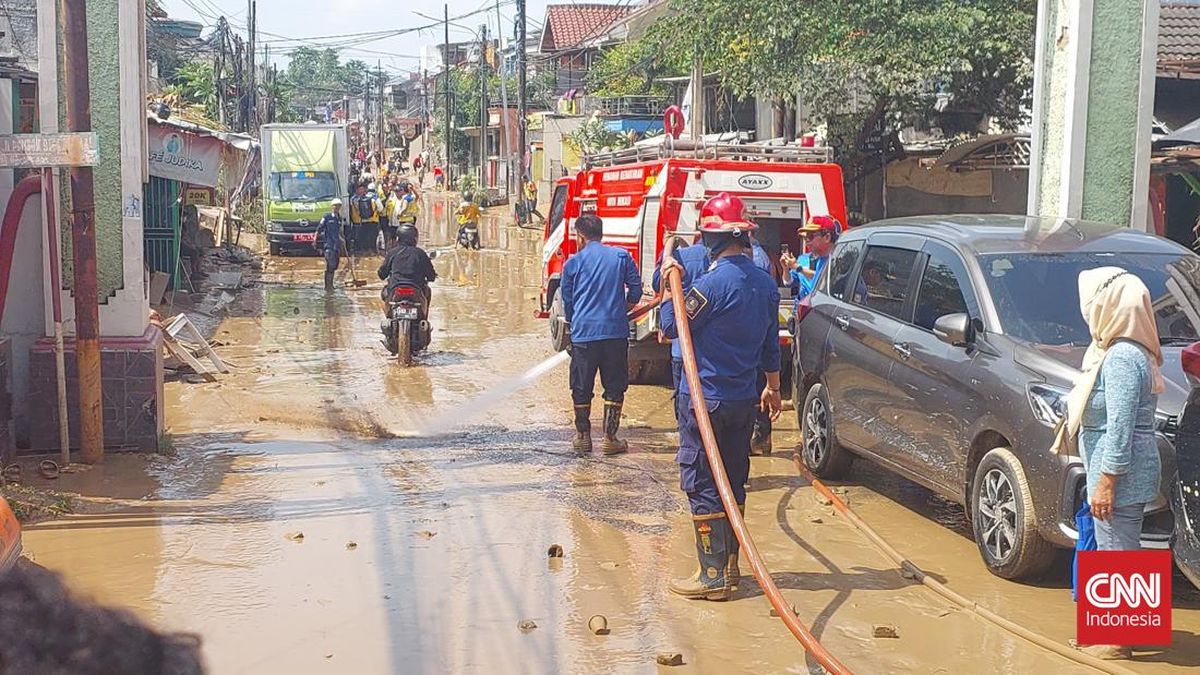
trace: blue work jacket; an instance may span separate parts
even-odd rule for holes
[[[757,267],[748,255],[722,257],[700,278],[694,282],[684,301],[689,321],[704,397],[710,401],[736,401],[757,400],[761,393],[757,385],[757,372],[779,372],[780,366],[778,305],[780,298],[778,287],[769,275]],[[678,338],[678,328],[674,318],[672,301],[667,301],[661,309],[662,330],[668,337]],[[690,395],[686,378],[680,385],[681,395]]]
[[[641,278],[631,257],[625,250],[593,241],[566,262],[563,268],[561,290],[565,317],[570,325],[571,342],[583,343],[609,339],[627,338],[629,334],[628,307],[638,302],[642,295]]]

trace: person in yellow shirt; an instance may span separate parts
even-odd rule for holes
[[[456,213],[457,221],[460,226],[457,235],[456,245],[467,249],[478,250],[480,246],[478,224],[481,213],[479,207],[473,201],[463,200]]]
[[[382,207],[375,194],[368,192],[368,186],[362,183],[358,184],[355,195],[351,198],[350,211],[350,234],[347,238],[348,245],[352,251],[359,252],[368,251],[374,248],[379,229],[380,215]]]

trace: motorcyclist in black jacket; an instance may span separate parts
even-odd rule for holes
[[[438,278],[430,257],[424,250],[417,246],[418,234],[416,227],[409,223],[400,223],[396,233],[397,245],[388,251],[377,273],[379,278],[387,282],[381,294],[385,316],[388,312],[388,304],[398,286],[411,285],[421,290],[427,316],[431,295],[429,284]]]

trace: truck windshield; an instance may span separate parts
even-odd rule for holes
[[[332,172],[277,172],[271,174],[269,190],[271,199],[277,201],[296,201],[307,202],[328,200],[337,195],[337,182]]]
[[[1166,345],[1186,345],[1200,340],[1196,327],[1191,318],[1200,308],[1200,292],[1194,280],[1200,279],[1200,260],[1189,254],[1146,254],[1068,253],[1060,254],[1015,253],[981,255],[979,261],[993,298],[1004,333],[1037,344],[1087,346],[1090,342],[1089,331],[1080,311],[1078,276],[1081,271],[1104,266],[1120,266],[1141,279],[1149,288],[1161,344]]]

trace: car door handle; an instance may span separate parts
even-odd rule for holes
[[[893,349],[901,358],[906,360],[911,357],[911,351],[908,343],[900,342],[895,342],[893,345]]]
[[[835,322],[840,329],[844,331],[848,330],[850,323],[849,318],[844,315],[840,315],[835,318]]]

